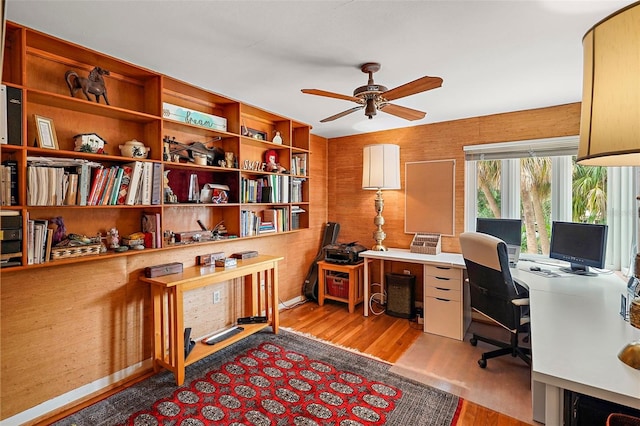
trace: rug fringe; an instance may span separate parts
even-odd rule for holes
[[[299,331],[288,327],[284,327],[280,326],[279,328],[288,332],[328,345],[371,359],[389,365],[394,365],[390,362],[370,354],[365,353],[353,348],[334,343],[335,342],[328,341],[308,333]]]

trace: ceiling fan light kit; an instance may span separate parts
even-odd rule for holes
[[[443,80],[439,77],[426,76],[389,90],[385,86],[374,83],[373,74],[380,70],[380,64],[371,62],[361,65],[361,71],[369,75],[367,85],[361,86],[355,89],[352,96],[344,95],[317,89],[302,89],[302,93],[353,101],[359,105],[319,121],[323,123],[337,119],[364,108],[365,116],[371,119],[376,115],[378,110],[411,121],[422,119],[426,114],[425,112],[389,103],[389,101],[441,87]]]

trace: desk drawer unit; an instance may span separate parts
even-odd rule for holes
[[[430,265],[424,265],[424,331],[430,333],[463,341],[465,329],[464,308],[462,285],[462,269],[450,267],[441,267]]]

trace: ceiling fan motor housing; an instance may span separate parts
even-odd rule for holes
[[[363,100],[365,105],[365,114],[370,120],[377,114],[378,104],[380,100],[379,95],[387,90],[386,86],[374,84],[367,84],[369,85],[362,86],[355,89],[352,96],[359,98]]]

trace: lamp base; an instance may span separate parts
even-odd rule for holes
[[[640,370],[640,341],[636,341],[628,344],[619,352],[618,357],[620,360],[632,368]]]
[[[388,249],[386,247],[379,243],[376,243],[372,248],[371,250],[376,251],[388,251]]]

